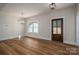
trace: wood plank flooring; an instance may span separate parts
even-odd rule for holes
[[[11,39],[8,40],[0,41],[0,55],[73,55],[71,54],[78,55],[79,53],[79,47],[65,44],[59,42],[53,41],[49,41],[36,39],[24,37],[19,40],[17,37],[17,39],[13,39],[9,40]]]

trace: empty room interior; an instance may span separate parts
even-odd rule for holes
[[[79,55],[79,4],[77,3],[0,3],[0,55]]]

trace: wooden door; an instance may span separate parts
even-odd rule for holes
[[[58,18],[60,19],[53,19],[52,22],[52,40],[57,41],[63,42],[63,18]]]

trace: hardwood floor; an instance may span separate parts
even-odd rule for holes
[[[79,52],[79,47],[65,44],[58,42],[52,41],[42,40],[30,38],[25,37],[19,40],[20,39],[14,39],[8,40],[0,41],[0,55],[65,55],[63,54],[67,55],[74,54],[76,55],[77,54],[78,56]]]

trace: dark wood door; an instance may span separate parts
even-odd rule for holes
[[[52,40],[57,41],[63,42],[63,18],[58,18],[60,19],[53,19],[52,22]]]

